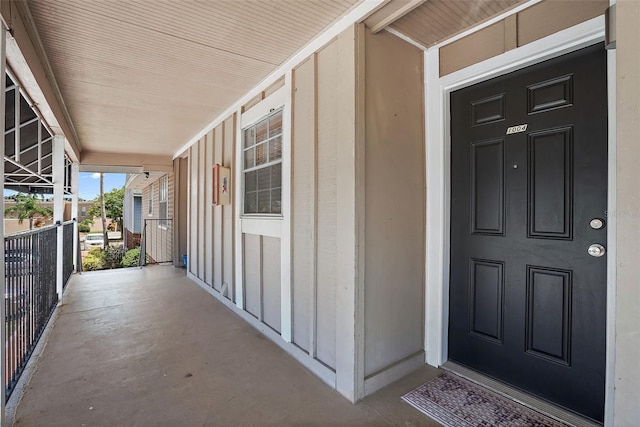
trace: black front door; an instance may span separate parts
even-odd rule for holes
[[[604,403],[606,293],[606,255],[598,256],[597,243],[606,249],[607,167],[607,118],[606,55],[603,45],[596,45],[451,93],[451,233],[449,359],[596,420],[603,421]]]

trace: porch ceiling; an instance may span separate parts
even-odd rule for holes
[[[254,0],[232,1],[165,0],[145,1],[28,0],[29,10],[78,137],[82,152],[131,153],[161,155],[172,155],[195,134],[313,38],[361,0]]]

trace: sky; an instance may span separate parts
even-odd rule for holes
[[[98,173],[81,172],[79,175],[79,198],[89,201],[93,200],[99,196],[99,182],[100,174]],[[106,193],[114,189],[123,187],[126,179],[126,174],[118,173],[104,173],[104,191]],[[16,194],[16,191],[10,190],[4,190],[4,197]],[[54,197],[51,194],[43,196],[46,198]]]
[[[85,200],[92,200],[99,196],[99,187],[100,179],[99,181],[100,174],[98,173],[81,172],[79,179],[79,197]],[[121,188],[124,184],[126,175],[121,173],[104,173],[104,191],[106,193],[116,188]]]

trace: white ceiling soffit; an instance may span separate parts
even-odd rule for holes
[[[140,173],[144,170],[142,166],[109,166],[101,165],[83,164],[79,164],[79,172],[116,173],[122,173],[135,174]]]
[[[423,46],[429,47],[510,9],[522,3],[524,0],[429,0],[425,1],[411,0],[394,0],[379,10],[365,21],[366,26],[374,30],[379,30],[386,26],[401,33]]]
[[[173,155],[185,142],[323,30],[351,9],[359,0],[235,0],[156,0],[152,1],[110,0],[28,0],[28,5],[83,150],[98,152]]]
[[[125,184],[125,188],[131,190],[142,190],[163,176],[167,174],[166,172],[150,172],[146,173],[133,174],[128,176]]]

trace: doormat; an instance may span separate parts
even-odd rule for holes
[[[447,427],[478,427],[482,426],[501,427],[568,427],[569,425],[549,417],[451,373],[445,372],[403,396],[402,399],[413,407]]]

